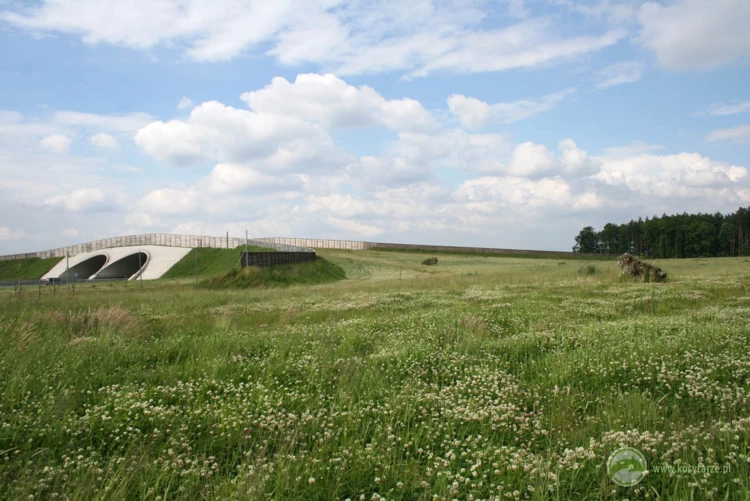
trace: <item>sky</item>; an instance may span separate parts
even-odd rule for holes
[[[164,233],[266,237],[282,236],[569,251],[580,228],[668,213],[729,212],[750,204],[750,2],[746,0],[411,0],[274,0],[0,0],[0,254],[36,251],[125,234]]]

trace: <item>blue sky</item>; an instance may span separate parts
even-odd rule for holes
[[[123,234],[165,232],[212,235],[297,236],[403,242],[568,250],[581,227],[668,212],[730,211],[750,204],[750,84],[750,3],[745,0],[635,0],[357,1],[115,0],[0,0],[0,195],[0,254],[31,251]]]

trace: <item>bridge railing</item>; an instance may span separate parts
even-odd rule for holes
[[[312,249],[291,245],[284,243],[262,241],[257,239],[249,239],[234,237],[219,237],[152,233],[108,238],[70,246],[29,253],[0,256],[0,261],[37,257],[42,258],[63,257],[67,254],[72,256],[83,253],[118,247],[140,246],[151,245],[190,248],[202,247],[217,248],[224,248],[228,244],[231,249],[245,244],[289,252],[313,252]]]

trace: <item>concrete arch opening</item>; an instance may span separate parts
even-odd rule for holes
[[[107,263],[107,255],[100,254],[91,257],[75,265],[70,267],[69,274],[71,280],[77,279],[84,280],[89,278],[97,273]],[[67,279],[68,275],[68,269],[58,277],[62,279]]]
[[[97,274],[95,278],[100,279],[106,279],[123,278],[128,279],[132,277],[144,268],[148,260],[148,255],[144,252],[136,252],[136,253],[128,255],[112,263]]]

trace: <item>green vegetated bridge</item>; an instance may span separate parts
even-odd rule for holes
[[[232,249],[241,252],[247,245],[249,252],[231,259],[233,265],[262,267],[305,262],[317,259],[315,249],[364,250],[384,250],[432,252],[449,252],[560,258],[600,256],[561,251],[529,250],[477,247],[387,243],[347,240],[277,237],[248,239],[228,236],[218,237],[153,233],[109,238],[50,250],[0,256],[0,270],[17,269],[17,271],[1,273],[6,279],[83,280],[108,279],[157,279],[169,274],[169,270],[183,260],[190,258],[189,253],[200,254],[200,249]],[[21,276],[25,274],[36,276]]]

